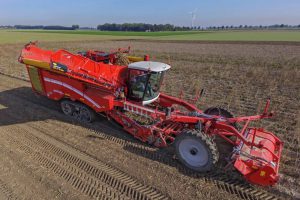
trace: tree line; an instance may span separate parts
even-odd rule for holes
[[[299,25],[295,25],[279,24],[275,24],[273,25],[267,25],[269,26],[263,25],[244,25],[232,26],[234,25],[228,26],[211,26],[204,28],[207,30],[222,30],[239,29],[248,29],[252,30],[267,29],[300,29],[300,23]],[[192,29],[201,29],[201,27],[195,27]]]
[[[69,27],[56,25],[55,26],[33,25],[19,25],[9,26],[11,25],[1,26],[0,24],[0,28],[13,29],[31,29],[54,30],[75,30],[79,29],[86,30],[94,30],[96,29],[102,31],[126,31],[143,32],[150,31],[148,32],[167,31],[178,31],[201,30],[250,30],[285,29],[300,29],[300,24],[298,25],[277,24],[268,26],[262,25],[252,26],[254,25],[243,25],[233,26],[235,25],[227,26],[213,26],[205,27],[197,26],[193,27],[179,26],[175,26],[171,24],[157,24],[135,23],[125,23],[121,24],[111,23],[105,23],[96,27],[98,28],[90,27],[81,27],[78,25],[73,25]]]
[[[48,26],[38,25],[34,26],[28,25],[15,25],[14,28],[17,29],[35,29],[52,30],[74,30],[79,29],[79,25],[73,25],[70,27],[56,25]]]
[[[187,31],[192,29],[190,27],[180,26],[176,26],[169,24],[152,24],[138,23],[134,23],[114,24],[116,23],[108,24],[110,23],[105,23],[105,24],[97,26],[97,30],[106,31],[127,31],[142,32],[149,31],[153,32],[162,31]],[[61,26],[54,26],[34,25],[15,25],[13,26],[0,26],[0,28],[4,28],[25,29],[32,29],[53,30],[63,30],[90,29],[94,29],[96,28],[82,27],[78,26],[80,25],[72,25],[71,27]]]
[[[106,24],[99,25],[97,26],[97,30],[108,31],[129,31],[142,32],[149,31],[153,32],[162,31],[187,31],[191,29],[190,27],[182,26],[175,26],[171,24],[155,24],[135,23],[125,23],[121,24],[109,23],[104,23]]]

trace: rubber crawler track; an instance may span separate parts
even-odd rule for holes
[[[177,168],[181,171],[184,171],[184,173],[189,175],[195,177],[203,178],[206,182],[212,183],[220,189],[229,193],[234,194],[243,199],[255,200],[258,199],[267,199],[265,200],[274,199],[279,199],[268,192],[254,187],[247,183],[239,179],[231,177],[230,175],[223,173],[219,171],[215,171],[204,174],[198,174],[187,169],[177,162],[177,160],[169,157],[164,157],[160,152],[153,151],[155,148],[140,144],[136,142],[127,141],[119,138],[102,133],[90,128],[81,127],[87,129],[92,132],[105,139],[116,143],[133,152],[140,155],[141,154],[146,157],[151,159],[156,160],[169,165]],[[30,81],[27,79],[5,74],[0,71],[0,74],[16,79],[28,82]],[[101,124],[102,127],[114,131],[119,131],[103,124]],[[38,104],[39,105],[48,110],[52,110],[42,104]],[[37,104],[36,101],[32,103]]]

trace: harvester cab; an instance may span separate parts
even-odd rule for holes
[[[128,87],[128,98],[135,101],[142,102],[143,105],[149,104],[156,100],[159,96],[159,92],[163,79],[165,72],[171,67],[167,64],[159,62],[147,61],[141,61],[139,62],[135,62],[128,65],[128,83],[127,81]]]

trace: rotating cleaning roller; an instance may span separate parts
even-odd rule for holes
[[[249,128],[246,132],[247,142],[251,145],[246,145],[241,140],[238,147],[235,151],[236,160],[234,165],[236,169],[242,173],[248,181],[252,183],[266,186],[273,185],[278,181],[279,176],[278,172],[280,159],[283,146],[283,142],[281,142],[272,132],[268,132],[261,128]]]

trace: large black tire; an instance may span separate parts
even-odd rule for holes
[[[78,119],[80,121],[86,123],[92,123],[95,119],[95,113],[92,109],[85,105],[81,104],[80,106],[79,104],[79,109],[78,114],[79,112]]]
[[[77,119],[78,121],[86,123],[90,123],[94,121],[96,116],[94,111],[92,109],[85,105],[81,103],[75,102],[68,100],[62,100],[61,103],[61,108],[64,114],[71,116]]]
[[[73,104],[70,100],[62,100],[60,103],[61,108],[64,114],[70,116],[72,116],[75,111],[75,108]]]
[[[207,109],[204,112],[205,114],[214,115],[220,116],[228,118],[233,118],[234,116],[231,112],[223,108],[219,107],[211,107]]]
[[[231,112],[223,108],[219,107],[211,107],[207,109],[203,112],[206,114],[220,116],[227,118],[233,118],[234,116]],[[234,126],[237,130],[238,128],[238,127],[236,123],[233,123],[230,125]]]
[[[226,162],[227,163],[222,162],[226,160],[227,159],[223,159],[228,157],[232,151],[232,144],[229,143],[222,138],[218,136],[216,136],[215,139],[218,149],[222,150],[219,155],[221,159],[219,160],[221,160],[220,164],[225,165],[228,163]],[[221,116],[227,118],[233,118],[234,116],[231,112],[223,108],[219,107],[211,107],[204,111],[205,114]],[[239,130],[239,124],[235,123],[230,123],[229,125],[233,126],[235,129]],[[237,138],[236,136],[228,136],[226,137],[234,142],[235,142]]]
[[[180,162],[184,164],[188,168],[198,172],[204,172],[211,171],[215,166],[219,159],[219,153],[216,144],[211,137],[200,131],[196,130],[185,130],[176,138],[175,143],[176,155]]]

